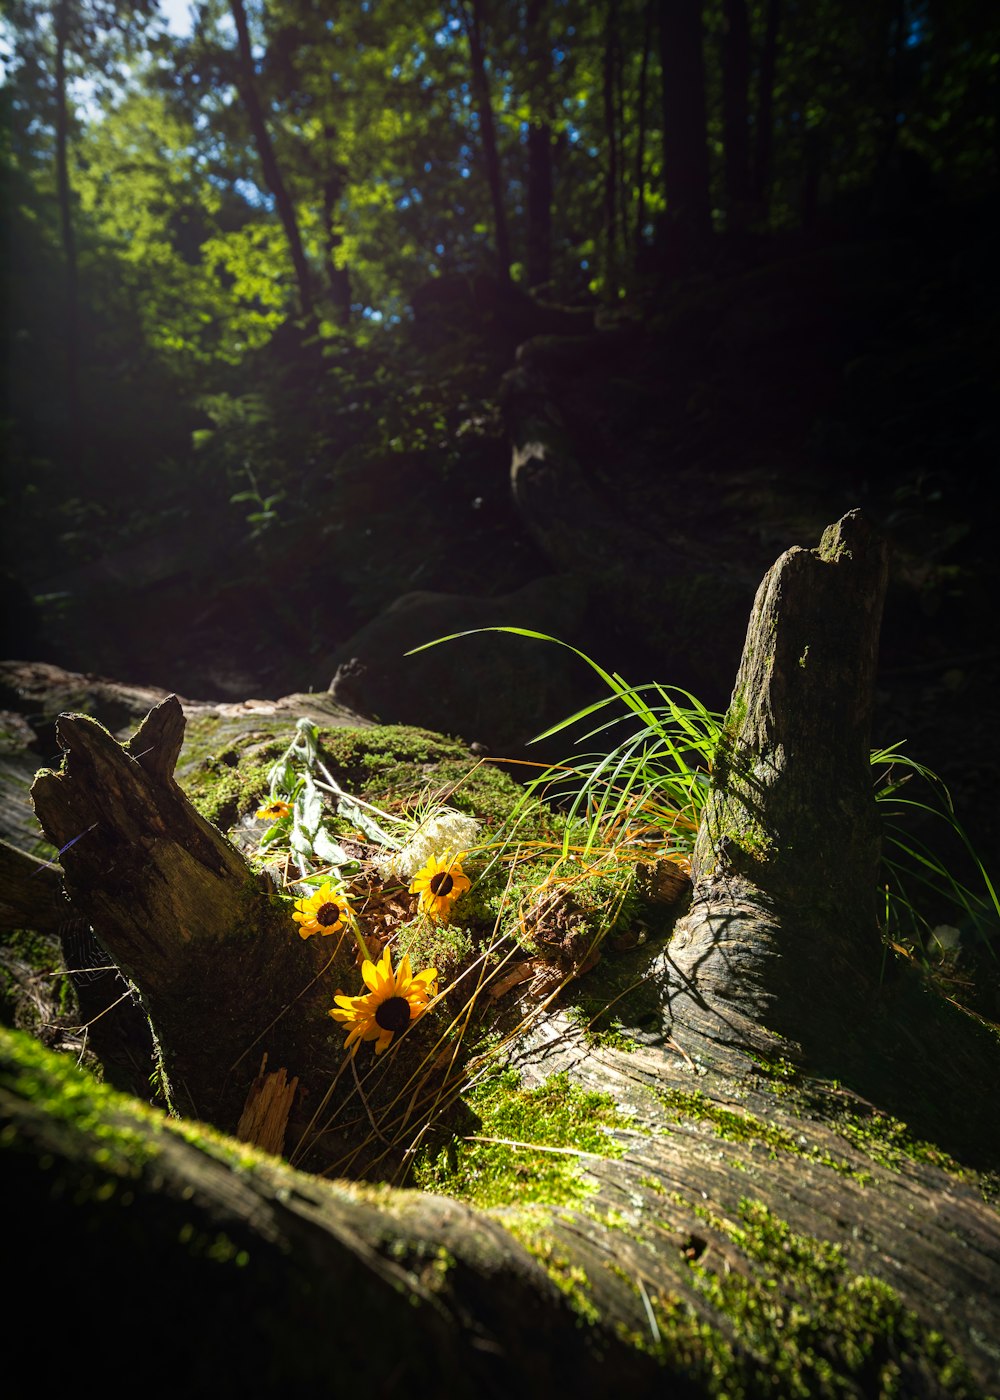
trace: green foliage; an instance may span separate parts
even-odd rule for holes
[[[886,879],[886,930],[888,937],[916,949],[923,958],[937,956],[951,946],[944,936],[964,934],[971,942],[994,938],[1000,918],[1000,903],[995,886],[956,815],[950,793],[936,773],[900,751],[901,743],[872,752],[877,798],[885,836],[883,867]],[[978,890],[955,876],[950,860],[968,856],[977,877]],[[923,911],[929,907],[935,916],[944,909],[961,927],[936,926]],[[920,830],[928,824],[938,839],[925,842]],[[911,795],[914,786],[927,795],[921,800]]]
[[[231,14],[223,0],[203,4],[189,34],[168,33],[151,0],[12,0],[3,23],[9,416],[13,422],[9,504],[31,522],[28,556],[45,547],[35,516],[75,503],[70,563],[84,536],[159,520],[164,504],[192,490],[233,505],[256,549],[275,549],[282,532],[318,518],[313,493],[321,481],[336,512],[354,505],[359,482],[388,461],[428,460],[427,488],[442,490],[465,465],[459,429],[483,415],[483,381],[494,383],[516,344],[471,295],[477,274],[496,272],[492,213],[461,7],[398,0],[326,14],[298,0],[263,0],[249,9],[257,86],[276,162],[300,232],[314,294],[315,318],[296,325],[296,284],[287,239],[239,87]],[[756,232],[795,228],[821,214],[852,226],[871,216],[874,193],[904,222],[929,191],[976,192],[995,176],[997,20],[980,0],[948,8],[858,11],[841,0],[827,0],[810,14],[782,7],[776,42],[771,168],[752,217]],[[548,299],[588,304],[640,291],[656,268],[664,219],[672,210],[663,161],[663,62],[652,7],[635,1],[603,8],[572,0],[512,11],[485,0],[480,8],[515,280],[526,275],[539,226],[530,191],[541,131],[553,194],[545,223]],[[725,226],[721,5],[704,6],[708,142],[713,152],[711,203],[718,227]],[[412,340],[413,307],[430,278],[470,290],[466,331],[432,311]],[[750,3],[750,124],[760,129],[767,4]],[[78,311],[78,404],[74,408],[67,354],[71,271]],[[354,579],[365,575],[363,552],[352,535],[335,541]],[[66,99],[67,190],[59,188],[59,99]],[[86,511],[128,491],[132,521],[120,505],[96,526]],[[57,64],[57,30],[65,37],[64,75]],[[362,602],[384,601],[375,578]]]
[[[536,736],[535,742],[569,730],[614,706],[620,711],[577,739],[578,744],[610,734],[623,724],[639,724],[610,747],[548,767],[526,784],[527,793],[560,803],[567,817],[562,855],[566,858],[573,840],[585,860],[596,851],[632,844],[660,854],[691,854],[710,786],[713,761],[722,736],[723,715],[710,711],[689,692],[654,683],[634,687],[575,648],[568,647],[598,674],[611,693]],[[926,962],[935,952],[932,918],[920,911],[930,905],[933,918],[945,910],[960,923],[960,930],[970,939],[992,940],[1000,921],[1000,903],[995,886],[956,815],[947,787],[933,771],[902,753],[898,744],[871,752],[875,796],[884,831],[883,867],[886,883],[884,938],[915,950]],[[957,853],[970,857],[980,883],[978,891],[957,876],[949,862]],[[914,830],[913,818],[931,818],[943,838],[937,851]],[[480,628],[564,646],[560,640],[520,627]],[[923,802],[908,796],[913,778],[922,783],[928,797]],[[473,634],[460,632],[425,645],[432,646]]]
[[[464,1100],[467,1112],[476,1116],[476,1131],[449,1140],[445,1147],[423,1147],[414,1170],[414,1182],[419,1188],[453,1196],[484,1208],[545,1202],[563,1204],[582,1199],[589,1191],[580,1174],[588,1156],[617,1157],[623,1150],[611,1133],[615,1127],[631,1127],[632,1120],[620,1112],[609,1095],[580,1089],[563,1073],[554,1075],[537,1089],[525,1091],[516,1072],[507,1068],[471,1090]]]

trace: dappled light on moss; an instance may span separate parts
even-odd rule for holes
[[[622,1113],[608,1094],[579,1089],[565,1074],[554,1075],[537,1089],[525,1090],[514,1070],[503,1070],[469,1092],[465,1098],[466,1107],[478,1120],[476,1132],[462,1135],[439,1148],[422,1148],[414,1174],[414,1183],[423,1189],[452,1195],[482,1208],[535,1203],[562,1204],[582,1200],[590,1191],[584,1178],[588,1156],[617,1157],[624,1151],[612,1133],[615,1128],[632,1126],[632,1116]]]

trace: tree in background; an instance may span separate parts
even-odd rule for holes
[[[666,206],[666,248],[671,262],[684,268],[704,250],[711,231],[711,208],[703,47],[702,0],[659,0],[658,11],[662,99],[663,171]]]
[[[79,471],[82,434],[81,399],[81,324],[77,214],[71,170],[71,146],[79,131],[75,97],[82,80],[92,89],[91,100],[104,98],[125,76],[126,66],[142,42],[156,0],[16,0],[10,11],[11,55],[8,63],[15,159],[28,169],[49,146],[63,266],[63,302],[61,320],[63,359],[64,451],[70,455]]]
[[[257,90],[255,68],[245,8],[242,0],[229,0],[229,7],[236,27],[238,64],[237,86],[243,102],[266,184],[272,195],[287,239],[297,281],[299,308],[303,316],[310,317],[314,308],[310,276],[298,224],[297,216],[276,157]]]
[[[717,233],[753,232],[741,255],[765,256],[771,233],[921,227],[924,207],[938,195],[976,197],[997,178],[997,18],[982,2],[799,6],[788,0],[532,0],[515,13],[481,0],[343,8],[334,23],[305,0],[205,0],[188,36],[166,34],[147,0],[17,0],[10,13],[3,91],[11,114],[8,189],[10,416],[17,478],[73,506],[72,549],[89,550],[87,496],[112,493],[154,449],[167,476],[199,475],[188,432],[209,400],[260,398],[275,364],[300,368],[278,328],[314,310],[313,370],[327,392],[309,397],[302,430],[324,451],[329,400],[371,404],[380,443],[430,440],[437,414],[423,374],[416,395],[388,372],[363,393],[336,346],[389,345],[393,327],[410,322],[421,287],[435,279],[489,273],[569,304],[613,303],[714,263]],[[102,463],[100,480],[82,477],[73,460]],[[273,423],[289,419],[275,400]]]

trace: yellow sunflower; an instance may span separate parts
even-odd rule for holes
[[[278,819],[289,815],[291,808],[290,804],[280,799],[272,799],[271,801],[258,809],[255,814],[255,819],[266,819],[274,821]]]
[[[362,1041],[375,1041],[375,1052],[380,1055],[390,1044],[395,1033],[402,1031],[425,1011],[430,1000],[436,993],[437,970],[431,967],[413,976],[408,955],[403,956],[397,969],[393,971],[390,950],[387,946],[378,962],[364,961],[361,971],[363,980],[370,991],[357,997],[335,996],[336,1007],[328,1014],[349,1029],[345,1045],[354,1054]]]
[[[339,932],[350,919],[350,908],[347,900],[326,882],[314,894],[296,900],[292,919],[299,924],[299,935],[304,939],[316,934],[329,935]]]
[[[461,852],[453,856],[447,851],[440,857],[431,856],[413,878],[409,891],[419,895],[419,910],[436,920],[446,923],[449,919],[452,905],[463,894],[471,888],[471,882],[463,872],[461,862],[467,852]]]

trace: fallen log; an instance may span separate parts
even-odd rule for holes
[[[349,1373],[352,1385],[394,1393],[437,1383],[448,1395],[551,1395],[554,1388],[595,1397],[666,1386],[679,1395],[990,1395],[1000,1379],[1000,1223],[995,1206],[1000,1150],[987,1095],[1000,1065],[996,1035],[902,973],[885,976],[873,901],[879,835],[865,763],[884,554],[855,512],[827,532],[818,551],[792,551],[777,562],[759,591],[694,864],[694,904],[666,948],[639,949],[633,971],[658,1023],[626,1021],[626,1046],[599,1043],[555,1001],[496,1060],[500,1101],[548,1105],[525,1140],[452,1115],[439,1125],[445,1143],[429,1177],[442,1191],[470,1190],[450,1168],[488,1145],[503,1146],[507,1189],[478,1211],[428,1193],[320,1180],[179,1119],[166,1120],[75,1080],[73,1068],[5,1039],[0,1071],[5,1169],[25,1221],[14,1255],[31,1291],[45,1286],[34,1258],[71,1257],[95,1285],[73,1306],[69,1340],[84,1356],[109,1290],[118,1353],[134,1365],[151,1298],[193,1376],[220,1357],[229,1379],[273,1389]],[[124,749],[89,720],[60,720],[65,767],[35,780],[38,815],[53,845],[96,821],[92,835],[64,852],[67,893],[139,989],[160,1039],[180,1109],[231,1130],[266,1062],[319,1088],[338,1056],[288,994],[303,994],[300,948],[277,924],[265,880],[192,811],[171,776],[178,708],[165,701]],[[545,1148],[545,1124],[587,1092],[588,1115],[609,1114],[603,1138]],[[575,1174],[538,1194],[542,1162],[571,1158]],[[922,1036],[939,1036],[922,1060],[906,1031]],[[230,1297],[220,1325],[201,1300]],[[907,1126],[898,1105],[922,1105]]]

